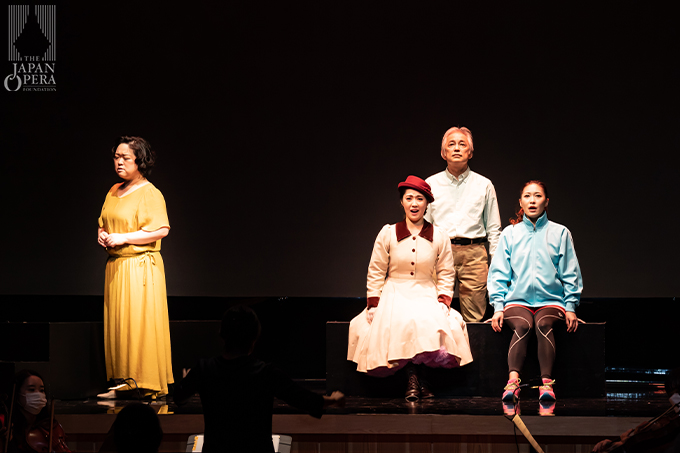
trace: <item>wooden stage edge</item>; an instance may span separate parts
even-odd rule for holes
[[[519,431],[515,432],[513,423],[502,415],[485,416],[481,415],[393,414],[326,414],[319,421],[307,415],[289,414],[275,414],[273,418],[273,433],[292,435],[293,445],[291,453],[336,453],[340,452],[371,453],[381,452],[402,453],[433,453],[475,451],[495,453],[516,452],[515,441],[519,444],[521,453],[529,453],[528,443]],[[554,453],[574,453],[589,452],[596,443],[606,438],[616,438],[623,432],[648,419],[641,417],[584,417],[578,416],[544,417],[534,416],[521,417],[537,442]],[[59,414],[58,418],[66,431],[69,447],[80,452],[99,452],[115,419],[116,414]],[[159,452],[185,452],[189,436],[203,432],[203,416],[199,414],[159,414],[164,435]]]
[[[350,434],[365,435],[472,436],[500,436],[513,435],[513,423],[504,416],[416,414],[356,414],[346,415],[326,414],[319,421],[307,415],[287,414],[279,414],[273,416],[273,432],[297,436],[302,435],[345,435]],[[648,419],[644,417],[592,417],[570,416],[556,417],[522,416],[523,421],[534,436],[582,437],[603,438],[614,437]],[[105,435],[109,430],[116,416],[112,414],[93,415],[89,414],[61,414],[57,416],[68,434]],[[203,416],[199,414],[168,414],[159,416],[164,433],[171,435],[189,435],[203,432]]]

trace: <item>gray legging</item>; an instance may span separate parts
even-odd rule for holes
[[[540,308],[533,313],[529,308],[514,306],[504,310],[504,322],[513,330],[513,334],[508,353],[508,366],[510,372],[514,371],[520,374],[526,355],[529,333],[536,325],[536,334],[538,342],[538,358],[542,378],[550,379],[556,354],[553,327],[556,322],[565,322],[565,316],[562,310],[552,307]]]

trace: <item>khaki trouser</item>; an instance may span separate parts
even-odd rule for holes
[[[462,316],[466,322],[480,322],[485,314],[487,302],[486,299],[486,294],[488,270],[488,255],[484,244],[459,245],[451,244],[454,260],[454,266],[456,273],[456,282],[455,284],[458,289],[461,311]]]

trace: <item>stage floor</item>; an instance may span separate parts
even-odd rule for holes
[[[529,451],[526,442],[508,417],[515,413],[504,408],[499,398],[480,397],[442,398],[410,403],[401,398],[388,399],[348,397],[344,408],[328,408],[321,420],[314,419],[279,401],[274,403],[273,432],[294,436],[294,453],[351,451],[355,452],[394,451],[459,451],[463,446],[495,452],[517,451],[516,441],[523,451]],[[621,433],[661,413],[670,406],[661,383],[607,382],[607,397],[590,399],[574,398],[560,398],[556,385],[558,400],[552,411],[539,407],[537,389],[523,389],[520,410],[521,417],[538,442],[551,448],[555,452],[589,451],[598,440],[616,437]],[[135,400],[88,400],[57,401],[55,409],[56,415],[68,435],[69,445],[79,451],[99,451],[106,440],[116,415],[121,409]],[[203,419],[199,397],[195,396],[185,405],[179,407],[171,400],[145,401],[159,413],[164,435],[161,451],[184,451],[188,437],[203,431]],[[321,393],[324,387],[324,381],[304,381],[304,386]]]
[[[522,415],[538,415],[590,417],[653,417],[669,407],[669,402],[661,383],[649,383],[607,382],[607,396],[602,398],[559,398],[559,386],[555,387],[558,399],[552,413],[548,414],[538,405],[538,389],[523,389],[521,393],[520,410]],[[484,397],[436,398],[410,403],[401,398],[370,398],[348,397],[344,408],[328,408],[325,413],[339,415],[356,414],[396,414],[481,415],[485,416],[504,415],[505,409],[499,398]],[[137,400],[111,400],[90,399],[86,400],[57,401],[55,414],[74,414],[91,415],[116,413],[126,405]],[[178,406],[169,398],[152,401],[142,400],[158,408],[159,414],[202,414],[201,405],[198,396],[194,396],[186,405]],[[274,404],[274,414],[301,414],[294,408],[277,399]],[[304,381],[303,385],[322,394],[323,381]]]

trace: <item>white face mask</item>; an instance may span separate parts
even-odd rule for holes
[[[40,392],[32,392],[25,394],[20,394],[19,403],[26,411],[34,415],[39,414],[42,409],[46,406],[47,400],[45,394]]]
[[[680,413],[680,405],[679,407],[680,401],[680,396],[678,393],[674,393],[669,399],[670,403],[675,406],[674,409],[676,413]]]

